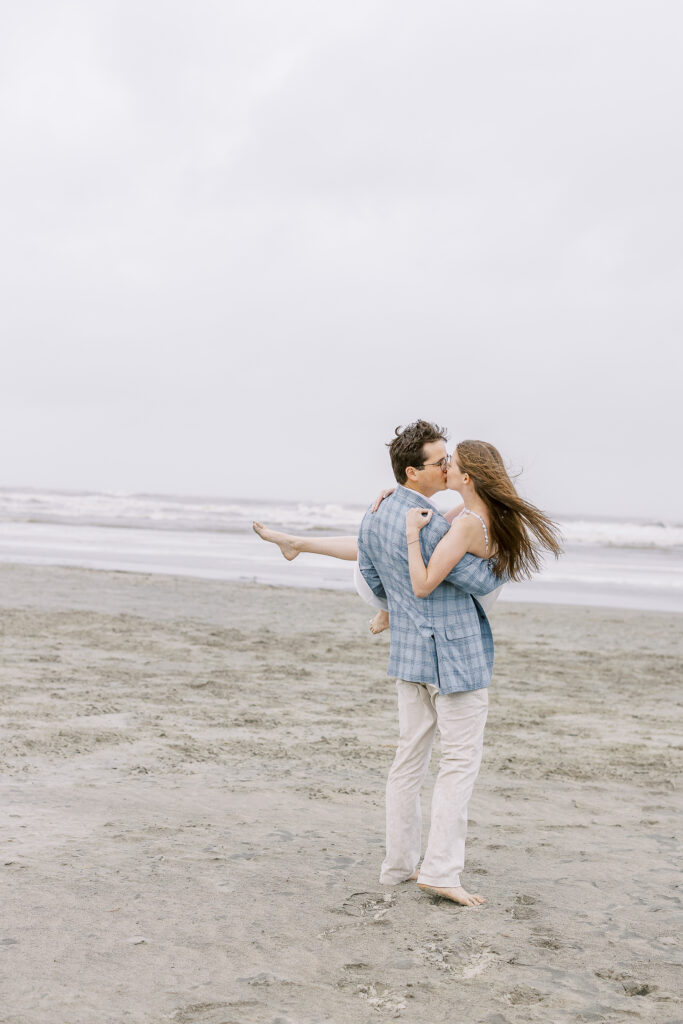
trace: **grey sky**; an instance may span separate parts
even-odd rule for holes
[[[548,510],[683,518],[677,442],[680,438],[683,88],[680,55],[683,10],[677,2],[352,2],[133,2],[28,3],[4,6],[0,34],[2,346],[0,484],[364,501],[391,479],[384,445],[396,425],[423,415],[448,425],[452,440],[474,436],[494,442],[515,468],[525,467],[521,489]]]

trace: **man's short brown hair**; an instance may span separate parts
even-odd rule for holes
[[[447,441],[447,435],[445,429],[433,423],[420,419],[404,427],[396,427],[394,439],[388,445],[392,466],[395,478],[399,484],[405,484],[407,478],[406,469],[410,466],[420,469],[423,465],[425,460],[423,450],[424,444],[440,440]]]

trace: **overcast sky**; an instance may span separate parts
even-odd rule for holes
[[[452,441],[471,436],[493,442],[522,477],[519,488],[549,511],[683,518],[681,473],[683,82],[681,51],[683,8],[676,0],[549,0],[463,3],[456,0],[223,0],[23,2],[3,5],[0,27],[0,253],[3,372],[0,376],[0,485],[364,501],[391,480],[385,446],[396,425],[422,416],[447,425]]]

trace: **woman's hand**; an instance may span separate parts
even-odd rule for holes
[[[396,487],[393,487],[388,489],[382,490],[373,503],[371,507],[371,512],[376,512],[380,505],[382,501],[393,493]]]
[[[429,522],[433,515],[433,509],[427,509],[419,507],[414,507],[407,510],[406,515],[406,530],[410,540],[410,535],[420,531]]]

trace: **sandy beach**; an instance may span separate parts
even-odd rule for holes
[[[384,786],[396,739],[395,685],[385,674],[388,639],[367,633],[369,611],[354,594],[130,573],[2,565],[2,900],[0,932],[0,1020],[5,1024],[364,1024],[393,1018],[428,1024],[527,1024],[531,1022],[680,1022],[681,900],[674,782],[680,767],[682,618],[672,613],[499,603],[493,617],[496,657],[483,764],[471,805],[465,885],[488,898],[484,908],[461,908],[428,895],[409,883],[390,889],[377,883],[384,842]]]

